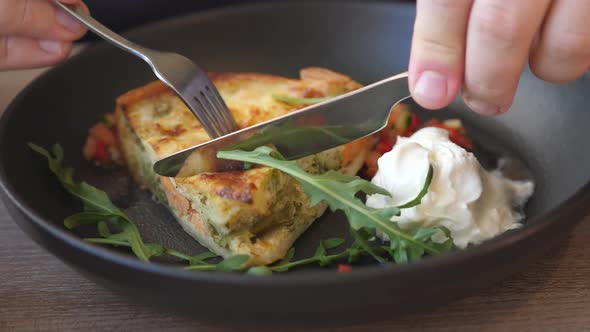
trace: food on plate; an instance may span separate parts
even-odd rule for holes
[[[423,180],[432,169],[432,178],[429,191],[423,198],[421,204],[402,210],[400,215],[391,217],[391,221],[403,229],[430,227],[443,227],[449,231],[449,235],[457,248],[464,248],[471,244],[478,244],[511,229],[519,227],[524,215],[517,210],[526,203],[533,192],[534,186],[532,181],[516,181],[506,178],[498,171],[488,171],[483,168],[473,154],[451,141],[449,131],[434,127],[426,127],[414,133],[409,137],[398,137],[393,149],[378,159],[378,170],[371,182],[387,191],[392,195],[373,194],[367,197],[366,206],[379,209],[401,206],[411,201],[422,189]],[[432,235],[434,241],[447,241],[447,235],[441,232]]]
[[[471,152],[473,144],[459,119],[441,121],[434,119],[424,122],[403,103],[393,109],[387,127],[377,134],[297,161],[287,161],[271,146],[261,146],[251,151],[235,150],[218,152],[218,158],[242,161],[247,167],[240,171],[209,173],[183,178],[167,178],[156,175],[151,168],[157,159],[208,140],[207,134],[181,100],[158,81],[129,92],[118,98],[115,112],[107,115],[91,129],[83,151],[85,158],[103,166],[124,163],[138,184],[152,192],[155,199],[167,205],[186,232],[212,251],[194,257],[155,243],[145,244],[135,223],[99,189],[73,180],[73,170],[63,167],[63,151],[56,145],[52,153],[32,144],[33,149],[47,158],[51,169],[66,190],[84,202],[84,212],[65,218],[64,225],[69,229],[95,223],[100,238],[85,239],[91,242],[129,247],[139,259],[146,261],[164,255],[176,257],[188,263],[190,270],[243,271],[259,275],[283,272],[305,264],[337,265],[340,272],[350,272],[350,265],[363,256],[369,256],[381,263],[390,262],[403,263],[479,243],[517,226],[524,216],[515,209],[524,204],[533,192],[533,181],[513,181],[503,177],[499,171],[485,171]],[[255,73],[210,74],[240,128],[247,127],[361,87],[349,77],[322,68],[308,68],[301,71],[301,80]],[[313,257],[294,260],[293,242],[328,208],[344,212],[350,226],[349,241],[339,238],[321,240]],[[371,181],[355,176],[364,164],[364,173]],[[365,202],[358,196],[359,192],[368,195]],[[218,256],[224,257],[223,261],[211,261]]]
[[[152,168],[156,160],[180,150],[209,140],[206,132],[181,100],[161,83],[157,82],[129,92],[117,99],[116,125],[121,151],[127,166],[136,181],[142,186],[152,191],[158,200],[168,205],[186,232],[214,252],[225,257],[236,255],[249,255],[251,265],[265,265],[282,258],[299,235],[325,211],[326,204],[311,207],[309,198],[295,179],[275,169],[267,167],[258,167],[247,170],[221,173],[205,173],[190,177],[173,179],[157,176]],[[253,73],[222,73],[210,75],[211,80],[219,90],[240,129],[292,112],[305,106],[297,101],[303,98],[316,98],[331,97],[357,89],[361,86],[346,76],[322,68],[307,68],[302,70],[300,81],[277,76]],[[317,174],[332,170],[340,170],[345,174],[356,174],[361,167],[369,149],[368,140],[362,140],[301,159],[298,164],[309,173]],[[272,97],[278,95],[294,98],[295,102],[282,100]]]

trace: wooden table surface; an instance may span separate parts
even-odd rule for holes
[[[122,296],[113,293],[85,279],[29,239],[12,221],[0,203],[0,331],[28,331],[32,330],[53,331],[85,330],[108,331],[159,331],[166,330],[231,331],[235,329],[219,323],[204,322],[156,309],[148,305],[139,305]],[[548,254],[546,258],[530,265],[520,273],[476,294],[430,312],[405,317],[400,319],[349,326],[334,326],[331,331],[474,331],[590,331],[590,223],[589,216],[577,228],[559,247]],[[0,110],[4,109],[7,103],[18,90],[40,71],[33,70],[0,74]],[[305,329],[310,332],[324,330],[319,329]],[[278,327],[269,327],[268,331],[275,331]]]

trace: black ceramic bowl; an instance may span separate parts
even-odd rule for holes
[[[590,156],[585,145],[590,141],[590,111],[590,80],[583,78],[569,85],[556,86],[540,82],[527,72],[523,77],[513,109],[508,115],[485,119],[469,111],[458,101],[447,110],[431,114],[461,117],[477,142],[505,154],[516,156],[528,165],[536,181],[536,191],[526,210],[528,217],[525,227],[507,233],[479,246],[406,265],[361,266],[346,274],[336,274],[334,269],[312,268],[269,277],[187,271],[167,263],[144,263],[124,252],[84,242],[79,234],[63,229],[63,217],[78,211],[79,205],[62,190],[42,159],[27,148],[26,143],[31,141],[46,146],[60,141],[66,152],[66,163],[75,167],[79,177],[105,189],[138,223],[146,239],[191,252],[203,250],[183,232],[164,208],[152,202],[149,195],[136,189],[122,171],[110,172],[99,170],[84,162],[80,153],[87,130],[103,113],[113,109],[114,99],[124,92],[154,79],[147,67],[137,59],[105,44],[99,44],[42,76],[22,92],[5,112],[0,122],[0,174],[2,197],[15,221],[37,242],[84,275],[118,291],[149,302],[184,308],[195,315],[233,319],[282,319],[303,321],[384,318],[441,304],[499,280],[540,256],[560,239],[588,212]],[[180,52],[192,58],[209,71],[256,71],[296,77],[299,67],[322,66],[346,73],[363,83],[369,83],[404,70],[407,66],[414,8],[405,4],[364,2],[354,3],[318,2],[312,3],[266,4],[232,8],[171,20],[139,29],[128,34],[131,39],[151,47]],[[296,244],[302,256],[312,251],[320,237],[342,235],[346,228],[341,215],[329,214],[319,220]]]

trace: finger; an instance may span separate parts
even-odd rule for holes
[[[463,76],[465,47],[465,40],[467,25],[472,0],[418,0],[409,69],[409,84],[414,100],[422,106],[429,109],[437,109],[448,105],[458,93]]]
[[[57,8],[51,1],[45,0],[0,0],[0,34],[5,35],[16,35],[37,38],[71,41],[80,38],[86,31],[85,27],[67,13],[62,10]],[[82,3],[78,1],[82,8],[87,9]],[[73,3],[73,0],[67,0],[63,2]]]
[[[541,79],[558,83],[574,80],[590,68],[590,1],[566,0],[556,0],[553,5],[543,27],[539,41],[533,50],[530,60],[531,69]]]
[[[532,42],[542,22],[550,0],[520,0],[516,1],[494,0],[479,0],[474,3],[469,21],[467,36],[466,59],[463,92],[463,98],[468,106],[475,111],[485,115],[493,115],[506,112],[511,104],[522,72],[527,61]]]
[[[48,66],[59,62],[65,59],[71,51],[72,46],[70,42],[47,40],[41,40],[25,37],[17,37],[12,36],[8,37],[0,37],[0,71],[5,70]]]

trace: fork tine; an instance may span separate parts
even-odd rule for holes
[[[206,105],[205,108],[206,111],[214,123],[212,124],[216,127],[217,131],[221,133],[221,135],[227,133],[227,128],[225,125],[223,118],[220,113],[217,107],[209,97],[203,90],[199,92],[201,102]]]
[[[224,123],[226,128],[228,129],[228,133],[237,130],[237,127],[233,118],[230,113],[228,108],[223,99],[220,95],[217,89],[208,87],[210,86],[206,84],[205,89],[209,94],[216,105]]]
[[[215,121],[211,117],[208,111],[207,113],[207,108],[204,104],[202,100],[200,100],[197,96],[193,96],[193,101],[189,103],[195,110],[195,115],[198,119],[201,124],[205,129],[211,137],[219,137],[219,131],[215,125]]]
[[[225,119],[224,114],[224,110],[215,99],[211,92],[210,88],[207,86],[205,86],[205,91],[200,92],[203,98],[210,104],[211,108],[210,110],[213,115],[218,123],[219,129],[225,134],[230,133],[230,127]]]

